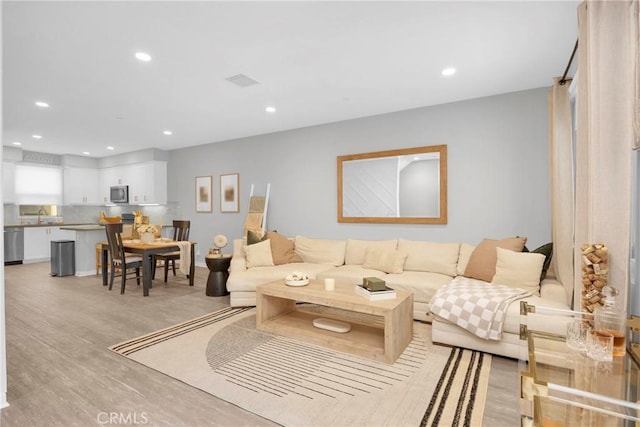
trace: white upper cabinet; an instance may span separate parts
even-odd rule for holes
[[[15,202],[15,163],[11,162],[2,161],[2,179],[3,203],[11,204]]]
[[[142,204],[166,204],[167,198],[167,166],[166,162],[156,161],[148,161],[129,165],[106,168],[100,170],[99,174],[101,203],[109,203],[110,186],[129,185],[129,204],[135,205]]]
[[[101,203],[106,204],[110,202],[110,186],[123,185],[122,167],[117,166],[117,167],[104,168],[99,170],[99,195]]]
[[[151,161],[130,166],[129,172],[129,204],[146,204],[150,203],[159,204],[166,204],[167,198],[167,171],[166,162]]]
[[[64,183],[64,204],[69,205],[97,205],[103,203],[99,191],[99,174],[97,169],[72,167],[65,167],[63,179]]]

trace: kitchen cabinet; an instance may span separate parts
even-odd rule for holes
[[[109,202],[110,187],[116,185],[129,185],[129,204],[134,205],[149,203],[166,204],[167,200],[167,166],[166,162],[158,161],[150,161],[135,164],[119,166],[101,169],[99,173],[100,191],[101,202],[105,203]]]
[[[99,193],[98,169],[71,167],[65,167],[63,177],[64,185],[63,190],[64,200],[64,204],[69,205],[97,205],[102,203]]]
[[[122,185],[125,179],[123,176],[122,167],[116,166],[118,167],[112,167],[100,169],[98,172],[99,178],[99,197],[101,203],[110,203],[110,187],[116,185]]]
[[[24,263],[32,262],[45,261],[50,260],[51,256],[50,246],[52,240],[73,240],[76,234],[65,230],[60,230],[60,227],[25,227],[24,232]]]
[[[2,161],[2,179],[3,203],[9,203],[7,204],[15,203],[15,163]]]
[[[128,172],[130,182],[129,185],[130,204],[142,204],[149,203],[166,204],[167,198],[166,194],[167,190],[167,170],[165,162],[159,162],[153,161],[131,165]]]

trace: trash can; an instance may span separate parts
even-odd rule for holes
[[[51,276],[62,276],[75,275],[75,240],[59,240],[57,241],[51,241]]]

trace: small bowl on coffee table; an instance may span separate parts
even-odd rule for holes
[[[285,284],[289,286],[304,286],[309,284],[309,276],[303,273],[293,273],[285,277]]]

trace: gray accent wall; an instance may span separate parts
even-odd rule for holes
[[[439,242],[463,242],[477,244],[484,238],[503,238],[517,235],[528,237],[528,247],[532,249],[551,240],[551,221],[549,196],[547,87],[310,127],[169,151],[168,167],[168,200],[177,204],[183,217],[192,221],[191,239],[198,242],[199,262],[212,244],[214,235],[221,233],[232,239],[241,237],[248,204],[249,191],[252,183],[262,194],[267,183],[271,184],[267,221],[268,228],[290,236],[300,235],[331,239],[379,239],[400,238]],[[358,224],[337,223],[337,156],[349,154],[432,145],[446,144],[448,148],[448,223],[444,225]],[[240,173],[240,213],[220,213],[220,174]],[[214,184],[213,213],[195,213],[195,176],[212,175]],[[296,114],[283,108],[271,118],[278,121],[278,115]]]

